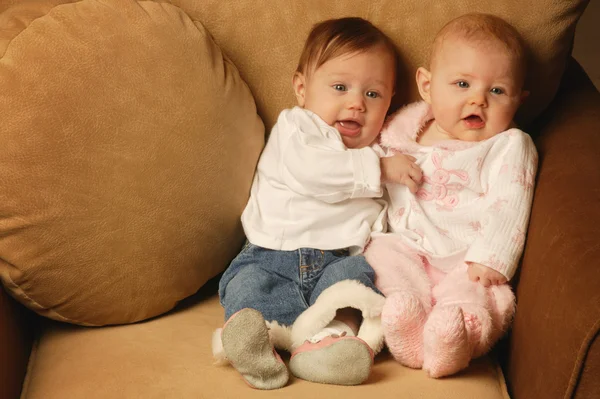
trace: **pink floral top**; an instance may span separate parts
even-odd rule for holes
[[[414,156],[423,171],[424,180],[416,194],[412,194],[405,185],[387,184],[388,204],[388,231],[402,237],[407,244],[429,259],[432,265],[443,271],[448,271],[464,262],[476,262],[495,269],[510,279],[514,274],[523,249],[533,194],[537,160],[537,152],[529,135],[514,127],[487,140],[479,142],[466,142],[455,140],[444,141],[431,146],[421,146],[416,140],[418,134],[432,117],[429,105],[422,101],[407,106],[393,116],[381,133],[381,143],[389,155],[399,152]]]

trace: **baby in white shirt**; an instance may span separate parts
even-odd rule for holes
[[[418,168],[412,168],[412,174],[401,172],[404,165],[414,163],[404,154],[381,159],[382,151],[375,143],[383,125],[394,92],[397,57],[391,40],[369,22],[359,18],[344,18],[318,23],[310,33],[292,82],[299,106],[281,112],[259,161],[248,203],[242,215],[242,222],[248,242],[221,277],[219,292],[227,323],[215,335],[212,346],[216,355],[224,355],[252,387],[275,390],[288,382],[288,370],[273,347],[291,351],[290,370],[296,377],[315,382],[348,385],[361,384],[370,374],[374,355],[382,349],[384,339],[379,316],[385,299],[375,287],[373,270],[361,253],[373,232],[384,232],[387,205],[381,198],[383,191],[382,179],[399,183],[420,177]]]

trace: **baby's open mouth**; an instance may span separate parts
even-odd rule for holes
[[[341,120],[336,123],[336,126],[341,135],[346,136],[355,136],[359,134],[361,130],[362,126],[361,124],[355,121],[351,120]]]
[[[485,124],[485,123],[481,117],[477,115],[469,115],[463,119],[469,128],[482,128]]]

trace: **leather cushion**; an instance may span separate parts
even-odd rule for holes
[[[253,96],[233,65],[223,54],[203,26],[174,5],[150,2],[86,0],[52,7],[48,2],[22,3],[5,11],[0,17],[0,197],[0,277],[6,289],[19,301],[46,317],[86,325],[128,323],[152,317],[171,309],[178,301],[196,292],[206,281],[224,269],[244,242],[239,218],[247,200],[257,159],[264,143],[264,127],[256,112]]]

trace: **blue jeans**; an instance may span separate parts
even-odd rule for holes
[[[307,248],[290,251],[271,250],[247,243],[222,276],[219,285],[219,293],[220,301],[225,310],[225,319],[244,308],[252,308],[261,312],[266,321],[276,321],[281,325],[290,326],[302,312],[315,302],[323,290],[343,280],[356,280],[379,293],[374,284],[374,271],[362,255],[350,256],[347,249],[325,251]]]

